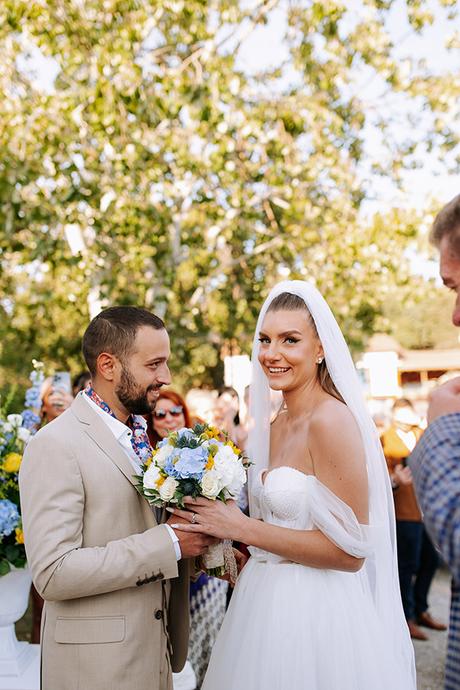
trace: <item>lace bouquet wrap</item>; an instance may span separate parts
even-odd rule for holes
[[[192,428],[184,428],[170,433],[168,437],[159,442],[152,455],[142,467],[142,473],[138,477],[138,487],[141,494],[155,507],[163,507],[169,504],[184,508],[184,498],[188,496],[193,498],[202,497],[213,500],[237,499],[247,480],[246,468],[249,464],[241,452],[223,432],[206,424],[197,424]],[[221,577],[227,571],[232,576],[233,565],[231,561],[233,554],[230,546],[223,541],[211,546],[203,559],[203,564],[208,574]]]

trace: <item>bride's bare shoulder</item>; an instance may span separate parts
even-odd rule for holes
[[[344,431],[359,431],[354,417],[346,404],[331,396],[327,396],[320,402],[312,412],[310,424],[310,433],[323,435],[324,433],[330,434],[332,429]]]

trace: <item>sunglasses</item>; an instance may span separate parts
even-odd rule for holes
[[[179,405],[172,407],[168,410],[159,409],[154,411],[154,417],[157,419],[163,419],[165,418],[167,414],[171,414],[173,417],[177,417],[183,413],[183,407]]]

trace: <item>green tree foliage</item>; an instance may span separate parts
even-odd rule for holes
[[[374,328],[389,286],[410,281],[403,249],[418,235],[415,222],[364,222],[359,209],[371,192],[365,170],[373,165],[378,174],[397,178],[405,164],[414,165],[417,147],[454,151],[458,143],[451,125],[460,90],[458,75],[430,75],[421,63],[397,61],[386,23],[392,1],[366,0],[349,11],[347,2],[306,0],[247,2],[224,0],[3,0],[0,7],[0,41],[2,61],[0,116],[0,234],[2,309],[0,336],[4,376],[13,378],[27,370],[32,356],[46,360],[52,366],[79,369],[79,340],[89,317],[88,302],[142,304],[164,316],[173,338],[174,368],[183,384],[214,383],[219,379],[221,348],[247,351],[261,303],[271,285],[284,276],[314,279],[333,307],[351,343],[357,347]],[[256,74],[245,71],[239,57],[244,38],[275,15],[285,22],[285,62]],[[356,85],[361,75],[381,85],[385,104],[393,98],[412,101],[410,136],[395,141],[390,135],[390,106],[382,108],[377,117]],[[26,54],[38,50],[57,65],[57,78],[48,89],[34,79]],[[431,22],[428,2],[409,0],[402,7],[415,33]],[[385,154],[375,166],[365,149],[364,130],[371,125],[380,133]],[[453,15],[457,3],[442,1]]]

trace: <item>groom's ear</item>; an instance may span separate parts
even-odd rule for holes
[[[113,355],[109,353],[100,353],[97,359],[97,369],[98,375],[105,379],[107,381],[113,381],[115,374],[117,363],[117,358]]]

